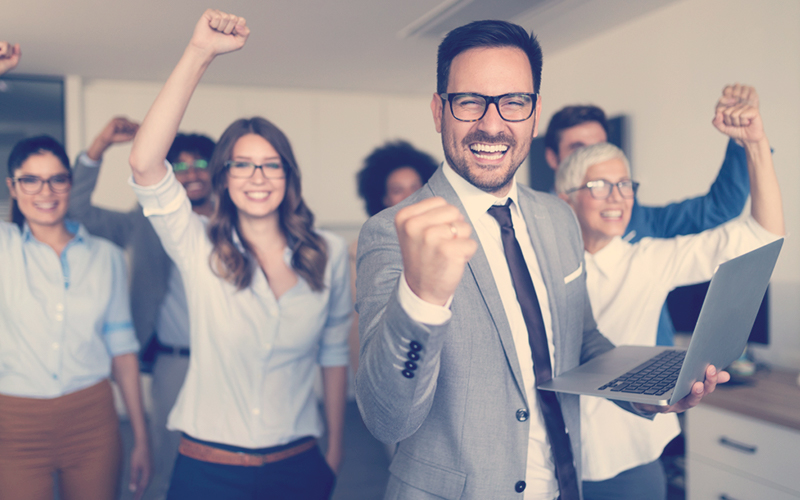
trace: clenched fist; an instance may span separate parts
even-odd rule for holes
[[[207,9],[196,25],[189,45],[214,56],[242,49],[249,35],[250,31],[244,18],[213,9]]]
[[[477,242],[471,238],[472,229],[458,209],[439,197],[427,199],[404,208],[396,214],[395,223],[402,255],[405,278],[411,290],[421,299],[431,304],[443,306],[454,293],[462,277],[465,266],[477,249]]]
[[[741,144],[749,142],[757,142],[765,138],[764,130],[759,109],[759,101],[757,93],[753,87],[737,84],[726,86],[716,106],[714,118],[712,122],[716,128]]]
[[[21,55],[20,44],[13,44],[13,45],[6,41],[0,41],[0,75],[1,75],[13,69],[18,65]]]

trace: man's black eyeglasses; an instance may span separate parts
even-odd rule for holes
[[[439,96],[444,101],[449,102],[452,115],[457,121],[472,122],[478,121],[484,117],[489,105],[494,103],[501,118],[509,122],[519,122],[524,121],[531,117],[535,108],[538,95],[537,93],[512,93],[495,96],[488,96],[476,93],[444,93]]]

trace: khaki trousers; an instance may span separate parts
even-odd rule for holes
[[[40,399],[0,395],[0,500],[47,500],[53,498],[53,472],[59,473],[60,496],[62,500],[113,500],[117,496],[121,462],[121,445],[118,420],[114,407],[110,383],[105,380],[90,387],[58,398]]]

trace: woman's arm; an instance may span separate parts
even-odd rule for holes
[[[217,55],[237,50],[243,46],[249,34],[244,18],[209,8],[197,23],[189,45],[147,114],[135,138],[130,157],[130,162],[134,180],[138,185],[149,186],[158,183],[165,175],[164,161],[175,136],[191,97],[205,70]]]
[[[134,446],[131,453],[130,468],[130,481],[129,488],[134,494],[134,499],[137,500],[141,498],[150,479],[151,467],[151,461],[139,380],[140,375],[137,356],[134,352],[116,356],[112,360],[112,370],[114,379],[120,389],[134,433]]]
[[[713,124],[721,131],[743,145],[746,151],[751,193],[751,215],[763,228],[777,235],[785,234],[784,218],[780,191],[772,160],[770,145],[765,134],[762,120],[760,114],[758,97],[754,88],[735,84],[725,88],[716,108]]]
[[[347,380],[347,366],[338,366],[336,367],[323,367],[324,403],[328,434],[328,446],[326,456],[326,460],[333,471],[337,474],[341,461],[343,452],[342,448]]]

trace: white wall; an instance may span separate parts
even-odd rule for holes
[[[544,110],[542,123],[546,126],[553,112],[568,104],[595,103],[612,115],[623,113],[631,117],[631,158],[636,179],[642,182],[640,198],[643,202],[659,204],[705,192],[717,173],[727,140],[711,125],[714,106],[725,84],[739,82],[754,85],[759,93],[765,127],[774,150],[774,161],[781,185],[789,235],[772,280],[772,343],[768,350],[759,353],[762,358],[800,368],[800,245],[800,134],[800,3],[795,0],[687,0],[673,3],[657,11],[560,52],[548,56],[546,39],[541,41],[545,55],[542,91]]]
[[[442,156],[439,136],[435,131],[429,107],[430,95],[364,94],[337,92],[304,91],[201,84],[194,96],[181,125],[182,131],[206,133],[216,140],[231,122],[241,117],[264,116],[280,127],[289,138],[303,174],[304,197],[316,215],[319,224],[354,234],[366,218],[362,202],[357,195],[355,175],[371,150],[387,140],[404,139],[440,160]],[[124,115],[138,121],[142,120],[164,82],[147,82],[95,80],[80,83],[82,91],[67,95],[74,105],[68,107],[68,123],[82,125],[82,131],[69,135],[77,139],[68,142],[72,149],[69,154],[76,154],[75,148],[85,148],[113,115]],[[135,204],[135,198],[127,183],[129,169],[127,161],[130,145],[112,147],[105,155],[104,166],[94,197],[95,204],[116,209],[127,209]]]

